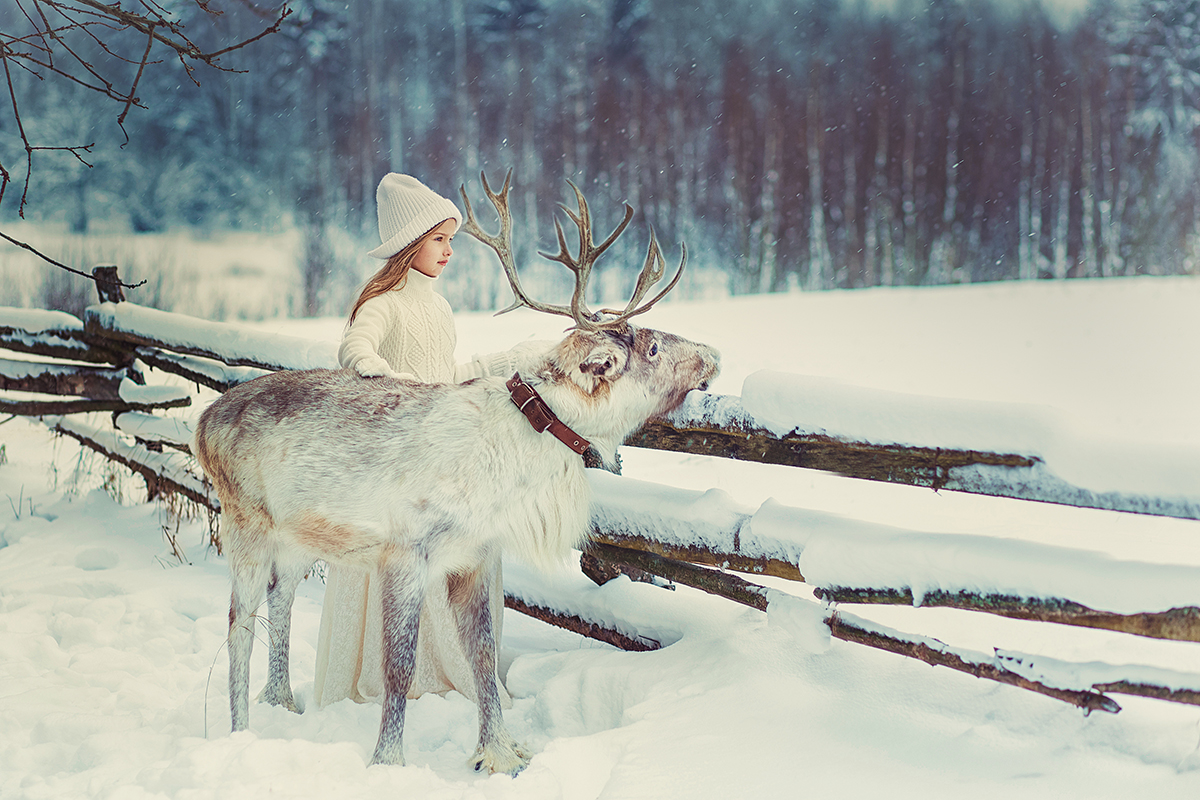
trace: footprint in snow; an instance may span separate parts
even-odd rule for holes
[[[95,571],[115,568],[119,562],[119,556],[114,551],[103,548],[89,548],[78,553],[75,558],[75,566],[86,571]]]

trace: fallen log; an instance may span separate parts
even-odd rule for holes
[[[62,416],[73,414],[96,412],[123,412],[188,407],[192,398],[185,396],[159,402],[129,402],[121,400],[94,400],[85,398],[62,400],[45,400],[0,398],[0,412],[32,417]]]
[[[1057,476],[1041,458],[1027,454],[875,443],[827,435],[816,430],[795,430],[780,437],[763,426],[741,406],[741,398],[692,392],[683,406],[669,414],[666,420],[651,420],[625,440],[626,445],[653,449],[820,470],[854,478],[919,487],[1072,506],[1200,520],[1200,496],[1164,497],[1120,491],[1096,492],[1074,485]]]
[[[1106,683],[1099,683],[1092,686],[1096,691],[1145,697],[1173,702],[1195,705],[1200,705],[1200,691],[1189,689],[1173,689],[1163,686],[1131,681],[1115,681]]]
[[[542,606],[530,604],[518,597],[506,594],[505,599],[505,606],[516,611],[583,636],[607,643],[626,651],[639,652],[653,651],[661,648],[661,642],[645,637],[632,637],[608,627],[582,619],[582,617]]]
[[[6,307],[1,307],[0,312],[0,348],[53,358],[94,363],[122,364],[129,360],[121,351],[84,335],[83,321],[65,312]]]
[[[835,611],[827,619],[826,623],[834,637],[844,641],[861,644],[916,659],[933,666],[944,666],[954,670],[1035,692],[1069,703],[1090,713],[1097,710],[1114,713],[1122,710],[1118,704],[1099,692],[1061,689],[1013,673],[987,660],[971,660],[948,650],[935,647],[924,641],[917,641],[893,636],[858,625],[845,619]]]
[[[765,588],[730,574],[666,557],[657,553],[614,546],[593,540],[588,546],[588,550],[597,554],[607,561],[632,567],[693,588],[726,598],[761,611],[766,611],[768,606],[768,593]]]
[[[138,412],[128,412],[113,415],[113,424],[119,431],[134,436],[135,440],[151,451],[160,452],[166,446],[183,453],[190,455],[191,429],[187,421],[178,417],[165,417]]]
[[[936,666],[946,666],[1073,702],[1071,695],[1080,694],[1086,703],[1096,702],[1091,696],[1092,692],[1130,695],[1200,706],[1200,675],[1135,665],[1083,664],[1059,661],[1052,658],[996,649],[993,656],[963,651],[954,652],[946,645],[936,640],[910,636],[879,627],[860,619],[846,619],[844,615],[834,612],[838,625],[846,635],[833,634],[838,638],[879,647],[888,651],[916,658]],[[1023,685],[1024,681],[1052,689],[1054,693]],[[1114,672],[1133,672],[1133,677],[1113,677]],[[1152,682],[1147,676],[1151,676],[1170,685]],[[1059,692],[1065,692],[1068,696],[1058,697]],[[1001,678],[992,676],[997,671]]]
[[[1055,687],[1045,678],[1039,680],[1008,670],[1001,664],[1015,660],[1013,655],[1004,655],[968,657],[965,651],[954,652],[935,640],[886,634],[869,626],[848,620],[846,616],[832,609],[824,621],[835,638],[918,659],[935,666],[946,666],[956,670],[1028,690],[1070,703],[1087,711],[1099,710],[1116,713],[1121,707],[1105,695],[1104,692],[1140,696],[1200,706],[1200,690],[1183,687],[1171,687],[1135,679],[1097,682],[1088,690]],[[682,564],[658,555],[594,543],[591,547],[610,562],[627,564],[678,583],[766,612],[772,601],[772,591],[733,575],[690,564]]]
[[[984,612],[1009,618],[1038,621],[1128,633],[1149,638],[1200,642],[1200,608],[1192,607],[1173,608],[1163,612],[1124,614],[1096,610],[1075,602],[1060,598],[1036,598],[977,593],[964,591],[950,592],[938,590],[925,593],[918,604],[910,590],[835,587],[814,589],[815,596],[825,601],[849,604],[877,604],[951,608]]]
[[[1016,454],[1004,454],[979,451],[874,444],[845,440],[821,434],[789,434],[781,438],[744,420],[735,420],[725,428],[700,424],[672,424],[655,420],[648,422],[624,442],[630,446],[821,470],[855,478],[941,489],[949,484],[951,468],[980,465],[1008,467],[1031,467],[1036,459]]]
[[[855,478],[941,489],[949,483],[951,469],[968,466],[1031,467],[1037,458],[1021,454],[873,443],[836,437],[819,432],[798,430],[779,436],[758,422],[742,405],[739,397],[693,393],[686,404],[670,414],[666,420],[651,420],[627,439],[625,445],[820,470]]]
[[[148,347],[217,360],[232,366],[247,366],[273,371],[289,369],[337,368],[336,343],[260,332],[245,326],[213,322],[180,314],[169,313],[127,302],[109,303],[87,307],[84,317],[84,331],[88,335],[140,347]]]
[[[265,374],[269,374],[270,370],[253,367],[231,367],[209,358],[172,353],[150,347],[138,347],[133,351],[137,358],[149,366],[180,376],[198,385],[224,392],[234,386]]]
[[[120,400],[120,385],[129,376],[125,369],[56,364],[0,359],[0,390],[15,391],[55,395],[80,396],[95,400]]]
[[[219,502],[205,481],[192,473],[187,465],[187,457],[180,453],[154,452],[139,444],[127,444],[116,431],[99,430],[75,420],[61,419],[46,419],[46,424],[55,432],[68,436],[109,459],[117,462],[143,477],[150,499],[166,494],[176,493],[214,512],[220,512]]]
[[[641,534],[607,528],[601,528],[593,525],[592,542],[634,552],[653,554],[685,563],[699,564],[751,574],[767,575],[798,581],[804,580],[797,566],[781,559],[712,548],[697,544],[677,544],[660,541]]]
[[[33,333],[7,326],[0,325],[0,348],[45,357],[90,363],[121,364],[129,359],[120,349],[105,346],[96,340],[83,335],[82,331],[44,331]]]

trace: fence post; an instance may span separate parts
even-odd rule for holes
[[[118,266],[98,266],[92,269],[92,275],[95,282],[100,303],[117,303],[125,301],[118,273]],[[120,355],[116,366],[124,368],[129,379],[138,385],[145,386],[145,377],[135,363],[135,357],[132,352],[123,349],[118,351]],[[145,476],[148,490],[148,500],[154,499],[158,493],[157,485],[147,472]],[[116,420],[121,412],[113,411],[113,426],[117,427]]]
[[[104,303],[108,302],[117,303],[125,300],[121,287],[116,266],[98,266],[93,269],[92,274],[95,281],[100,302]]]

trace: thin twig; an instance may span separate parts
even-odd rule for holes
[[[144,72],[154,42],[153,35],[153,28],[152,26],[147,39],[146,48],[131,87],[127,96],[127,101],[124,108],[118,117],[117,122],[121,129],[125,137],[125,143],[128,144],[129,140],[128,134],[125,130],[124,126],[124,122],[131,107],[136,101],[136,90]]]
[[[94,280],[94,276],[66,265],[50,257],[28,244],[15,239],[0,230],[0,237],[14,245],[28,251],[51,264],[74,274]],[[120,281],[119,285],[124,288],[137,288],[145,284],[145,279],[135,284],[128,284]]]
[[[237,44],[214,52],[208,55],[204,60],[212,65],[209,59],[214,59],[224,54],[244,47],[280,30],[284,21],[293,11],[285,6],[280,15],[272,25],[257,35]]]

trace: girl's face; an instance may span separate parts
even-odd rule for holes
[[[431,278],[437,278],[445,268],[453,252],[451,244],[456,228],[456,222],[452,219],[448,219],[435,228],[425,239],[423,244],[417,252],[412,263],[412,268]]]

